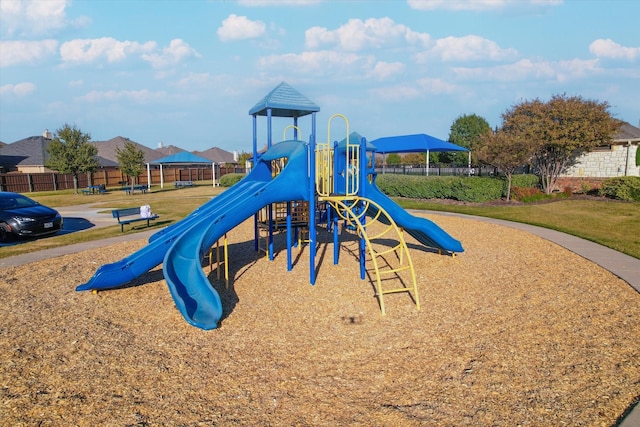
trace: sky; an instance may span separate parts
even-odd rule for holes
[[[251,152],[253,127],[249,110],[283,80],[320,107],[316,120],[318,142],[343,139],[348,128],[338,114],[348,118],[349,132],[357,132],[369,140],[387,136],[425,133],[447,141],[453,121],[464,115],[478,114],[493,127],[501,125],[501,115],[520,102],[565,94],[608,103],[612,116],[638,126],[640,119],[640,0],[379,0],[375,1],[293,0],[0,0],[0,142],[9,143],[71,125],[99,141],[121,136],[152,148],[174,145],[192,152],[214,148]],[[290,119],[273,119],[273,142],[291,138]],[[307,141],[312,129],[310,116],[299,119],[301,138]],[[266,118],[258,118],[258,149],[266,143]]]

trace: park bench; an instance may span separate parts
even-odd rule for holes
[[[141,216],[141,208],[127,208],[123,209],[112,210],[112,214],[113,218],[116,218],[118,222],[121,226],[121,232],[125,231],[124,230],[124,225],[129,224],[140,221],[147,221],[147,227],[151,226],[150,225],[150,221],[159,218],[159,215],[150,213],[149,210],[149,216],[145,217]]]
[[[194,185],[193,181],[175,181],[174,184],[176,188],[193,187]]]

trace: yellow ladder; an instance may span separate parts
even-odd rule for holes
[[[420,302],[413,264],[402,231],[396,224],[388,213],[379,205],[370,199],[359,197],[332,196],[319,198],[330,204],[342,219],[346,220],[348,224],[354,226],[359,236],[364,239],[374,268],[376,281],[376,296],[379,301],[382,315],[386,315],[384,299],[384,295],[402,292],[411,293],[417,309],[420,310]],[[380,233],[370,236],[367,232],[363,220],[371,206],[378,210],[371,222],[377,221],[386,226]],[[382,251],[376,251],[372,244],[372,240],[384,238],[388,233],[398,241],[397,245]],[[393,274],[404,286],[388,289],[383,289],[381,276],[387,277]],[[400,265],[394,268],[384,256],[389,254],[395,254]],[[402,278],[399,273],[407,270],[410,274],[411,286],[406,286],[406,282]],[[355,211],[356,207],[360,210]],[[384,263],[379,262],[381,259]]]

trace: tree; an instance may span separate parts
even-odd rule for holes
[[[238,163],[243,166],[244,166],[247,160],[252,160],[253,157],[253,153],[243,151],[239,154],[238,159]]]
[[[389,153],[386,157],[386,165],[399,165],[401,162],[401,158],[399,154],[397,153]]]
[[[116,157],[120,165],[120,170],[126,175],[131,178],[131,185],[132,193],[135,184],[137,183],[137,177],[144,171],[144,152],[140,149],[131,141],[125,141],[124,148],[116,147]]]
[[[491,131],[491,127],[485,119],[475,114],[459,116],[453,123],[450,129],[449,142],[467,148],[471,151],[471,157],[472,164],[477,164],[478,159],[475,152],[481,143],[481,139],[483,135]],[[464,152],[447,152],[442,154],[440,160],[446,163],[467,164],[468,160],[468,153]]]
[[[621,123],[609,114],[609,103],[586,100],[579,96],[569,97],[564,95],[555,95],[546,103],[536,99],[532,101],[523,101],[503,114],[503,128],[506,132],[523,140],[528,140],[534,149],[532,164],[541,181],[544,192],[549,195],[553,190],[560,175],[583,153],[591,150],[598,146],[610,144]]]
[[[56,131],[56,136],[51,142],[47,150],[49,154],[49,158],[46,162],[47,167],[65,174],[73,174],[74,192],[78,194],[78,177],[80,173],[92,173],[100,166],[96,158],[98,151],[96,147],[89,142],[91,136],[82,132],[78,127],[66,124]]]
[[[503,129],[493,132],[488,132],[482,135],[479,146],[476,150],[479,160],[501,170],[505,173],[507,180],[507,193],[506,198],[509,202],[513,174],[517,168],[528,163],[533,153],[533,147],[527,140],[523,139],[517,135],[511,135]]]
[[[421,165],[425,165],[426,163],[426,152],[421,152],[423,153],[409,153],[405,155],[402,157],[402,161],[404,164]]]

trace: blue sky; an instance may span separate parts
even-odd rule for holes
[[[175,145],[190,151],[218,147],[231,151],[251,151],[252,121],[247,111],[280,82],[284,80],[321,107],[317,122],[318,141],[326,141],[328,117],[339,112],[349,119],[350,130],[371,138],[423,132],[447,140],[452,122],[463,114],[478,114],[497,127],[502,113],[519,102],[564,93],[610,103],[612,115],[637,126],[640,119],[640,2],[633,0],[397,0],[382,1],[292,0],[183,1],[173,0],[0,0],[0,141],[8,143],[71,123],[98,141],[123,136],[147,146]],[[274,140],[279,140],[288,121],[274,121]],[[266,119],[258,119],[260,145],[266,141]],[[331,139],[341,139],[342,124],[332,121]],[[300,119],[301,132],[305,140],[311,131],[310,120]]]

